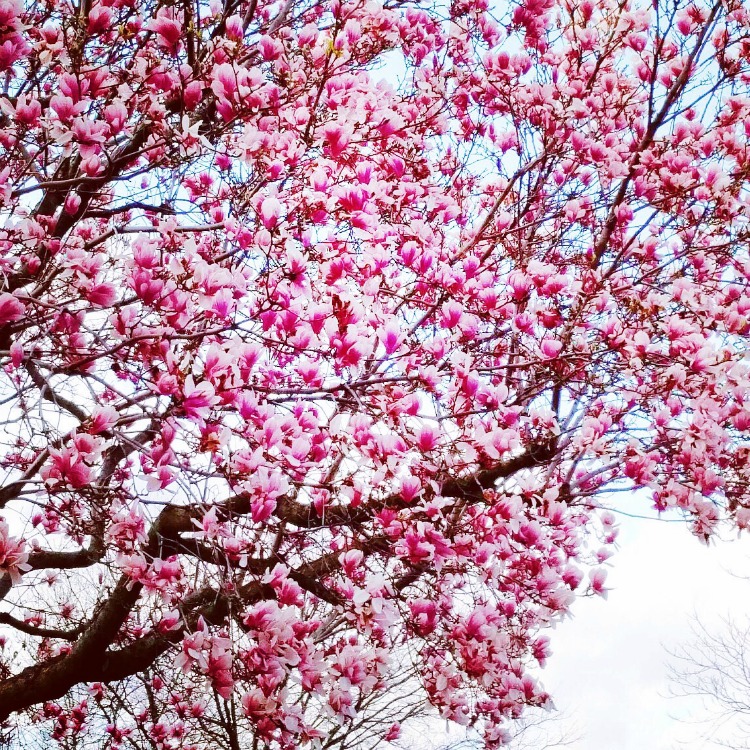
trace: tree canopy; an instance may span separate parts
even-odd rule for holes
[[[413,2],[398,0],[0,0],[0,461],[1,720],[10,728],[36,722],[62,744],[89,733],[104,747],[123,748],[140,731],[154,749],[200,747],[195,733],[213,694],[216,716],[236,711],[255,747],[305,748],[355,724],[368,702],[392,690],[406,666],[440,716],[481,730],[489,747],[504,742],[508,721],[550,700],[536,677],[549,652],[545,629],[566,613],[577,595],[600,592],[617,525],[606,506],[614,494],[645,489],[658,509],[680,508],[703,539],[726,517],[743,529],[750,521],[749,280],[750,6],[740,0],[564,0]],[[133,707],[111,719],[88,720],[125,690]]]

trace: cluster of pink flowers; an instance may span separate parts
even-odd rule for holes
[[[668,30],[646,0],[531,0],[490,7],[485,0],[461,0],[419,8],[377,1],[187,3],[92,0],[71,13],[67,3],[0,0],[0,213],[0,380],[1,464],[0,591],[10,614],[0,636],[24,644],[0,657],[0,719],[25,710],[58,740],[102,730],[102,743],[144,742],[162,750],[202,747],[230,701],[243,733],[276,748],[304,747],[365,721],[367,705],[390,692],[402,667],[443,718],[482,730],[489,747],[504,742],[509,719],[549,701],[538,671],[550,655],[544,630],[568,613],[577,595],[606,595],[607,565],[618,535],[608,492],[640,489],[660,512],[679,511],[705,539],[726,519],[750,527],[750,371],[745,354],[750,328],[750,169],[750,14],[739,0],[679,2]],[[396,739],[401,726],[390,717],[377,735]],[[115,699],[133,681],[127,710]],[[711,107],[693,104],[711,90]]]
[[[11,536],[9,525],[5,520],[0,518],[0,570],[4,575],[9,577],[13,583],[19,583],[22,573],[30,569],[28,562],[29,554],[26,541],[21,538]]]

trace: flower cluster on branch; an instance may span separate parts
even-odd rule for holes
[[[253,742],[273,749],[313,746],[355,727],[373,701],[390,694],[407,715],[413,710],[403,680],[415,680],[440,717],[481,729],[489,747],[504,743],[509,720],[550,700],[537,677],[549,651],[544,629],[567,613],[576,595],[606,593],[604,568],[617,534],[606,498],[642,488],[660,510],[679,508],[706,539],[723,517],[743,528],[750,524],[750,388],[745,346],[750,330],[750,150],[750,8],[741,0],[537,0],[414,4],[405,0],[0,0],[0,463],[0,631],[0,717],[6,727],[33,726],[60,743],[83,736],[103,747],[124,748],[138,735],[155,750]],[[390,741],[399,735],[396,708],[375,729]]]

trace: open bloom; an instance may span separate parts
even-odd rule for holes
[[[26,544],[24,540],[11,536],[7,522],[3,519],[0,519],[0,572],[8,575],[13,583],[17,584],[20,580],[22,573],[31,569],[27,562],[29,556],[26,550]]]

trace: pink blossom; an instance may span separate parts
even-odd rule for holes
[[[323,132],[324,138],[333,157],[338,157],[345,151],[348,146],[350,138],[350,133],[348,128],[340,123],[334,121],[326,124],[323,128]]]
[[[0,27],[7,29],[17,29],[21,24],[23,7],[22,0],[0,0]]]
[[[81,203],[81,199],[78,194],[73,192],[68,194],[66,198],[64,206],[65,212],[71,215],[75,215],[78,211],[80,207]]]
[[[603,587],[606,580],[607,574],[606,570],[599,568],[591,570],[589,575],[591,590],[595,593],[605,598],[606,598],[606,589]]]
[[[89,12],[88,19],[87,32],[92,36],[100,34],[110,29],[112,20],[111,10],[103,4],[95,4]]]
[[[61,121],[66,122],[75,117],[79,113],[80,107],[69,97],[60,95],[56,95],[51,98],[50,103],[51,108],[58,116]]]
[[[440,437],[440,430],[436,427],[427,425],[422,427],[417,436],[417,446],[421,451],[426,452],[434,449],[438,444]]]
[[[211,646],[207,661],[206,673],[212,686],[222,698],[229,699],[232,693],[234,685],[234,679],[232,673],[232,644],[229,638],[221,636],[212,636],[211,641]]]
[[[410,476],[402,479],[400,493],[403,500],[407,502],[413,502],[416,497],[421,493],[423,489],[421,481],[416,477]]]
[[[185,636],[182,641],[181,646],[181,652],[175,659],[174,666],[186,673],[196,666],[204,672],[208,669],[208,661],[205,651],[211,646],[211,638],[206,624],[203,618],[200,617],[195,632]]]
[[[563,347],[563,345],[561,341],[553,339],[544,339],[539,346],[542,354],[545,359],[554,359],[559,355]]]
[[[23,38],[19,36],[15,36],[0,43],[0,71],[6,71],[9,69],[29,52],[30,48]]]
[[[98,406],[92,411],[89,432],[95,435],[110,430],[117,422],[120,416],[119,412],[113,406]]]
[[[19,123],[26,125],[35,125],[38,121],[42,113],[41,105],[37,99],[28,99],[26,95],[19,97],[15,107],[15,115]]]
[[[26,309],[24,304],[13,295],[8,293],[0,294],[0,326],[20,320],[24,316]]]
[[[164,615],[159,621],[157,625],[159,632],[165,634],[177,630],[180,626],[182,621],[179,612],[173,611]]]
[[[122,131],[128,119],[128,110],[121,101],[116,101],[106,107],[104,111],[104,116],[106,121],[109,126],[112,133],[116,134]]]
[[[388,729],[382,738],[387,742],[391,742],[398,739],[401,735],[401,727],[399,723],[395,721]]]
[[[26,549],[26,542],[22,539],[17,538],[10,535],[9,527],[6,521],[0,517],[0,572],[9,576],[13,584],[19,584],[23,572],[29,571],[31,566],[27,563],[29,555]]]
[[[114,516],[114,522],[110,526],[107,533],[109,537],[121,552],[131,552],[147,539],[145,519],[141,510],[137,503],[133,503],[127,510],[123,509]]]
[[[226,30],[228,38],[235,40],[239,40],[243,38],[244,34],[244,24],[241,16],[236,14],[229,17],[226,22]]]
[[[202,82],[198,81],[191,81],[185,88],[183,96],[183,100],[186,108],[189,111],[194,110],[198,105],[202,99],[204,90],[204,86]]]
[[[409,606],[411,611],[413,625],[418,634],[424,637],[428,635],[434,631],[438,623],[437,614],[438,616],[436,603],[428,600],[421,599],[410,602]]]
[[[263,692],[256,688],[243,695],[242,700],[243,711],[245,715],[256,721],[263,717],[272,715],[276,709],[276,703],[272,698],[265,696]]]
[[[182,409],[186,417],[191,418],[204,419],[209,413],[211,409],[218,401],[214,388],[209,382],[204,381],[196,385],[191,375],[187,377],[183,390],[183,394]]]
[[[149,22],[147,27],[158,35],[159,43],[165,48],[171,52],[175,52],[180,41],[182,34],[181,22],[174,10],[164,8],[160,8],[155,18]]]
[[[26,354],[22,344],[16,341],[11,345],[10,350],[11,360],[13,367],[17,368],[21,365]]]
[[[85,460],[85,456],[80,453],[74,446],[68,446],[60,449],[50,449],[50,463],[46,465],[42,471],[42,477],[48,486],[68,486],[74,489],[80,489],[93,481],[94,475],[92,468]]]
[[[274,229],[277,225],[283,209],[281,204],[275,196],[268,196],[261,203],[259,212],[261,220],[266,229],[270,230]]]
[[[342,566],[344,573],[350,578],[355,578],[358,570],[362,564],[364,556],[361,550],[349,550],[339,556],[339,560]]]
[[[106,282],[92,285],[86,293],[87,299],[93,304],[100,307],[109,307],[114,303],[118,295],[118,291],[114,284]]]
[[[217,515],[217,511],[216,507],[212,507],[203,517],[199,525],[196,520],[196,525],[199,527],[201,536],[207,539],[216,539],[228,536],[228,529],[227,524],[219,521]]]

